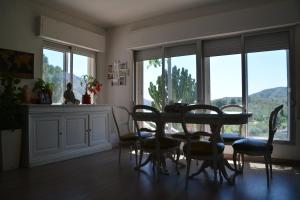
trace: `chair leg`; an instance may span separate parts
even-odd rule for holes
[[[266,170],[267,181],[267,185],[269,188],[269,172],[268,159],[268,155],[264,155],[265,166]]]
[[[122,148],[120,144],[119,145],[119,153],[118,162],[120,166],[121,156],[121,148]]]
[[[139,162],[137,167],[135,168],[140,169],[141,165],[142,165],[143,151],[144,150],[140,149]]]
[[[217,163],[218,165],[217,160],[216,158],[213,159],[213,163],[214,177],[214,183],[217,183]]]
[[[233,156],[234,168],[236,172],[238,171],[237,166],[237,159],[236,161],[237,156],[237,152],[235,151],[234,150]]]
[[[135,157],[135,167],[139,166],[138,165],[138,152],[137,145],[134,145]]]
[[[241,153],[237,156],[239,157],[238,161],[239,159],[239,169],[240,173],[243,173],[244,165],[244,155],[245,154]]]
[[[223,182],[223,178],[221,170],[219,170],[219,176],[221,185]]]
[[[270,176],[272,180],[272,175],[273,177],[272,172],[272,158],[270,153],[269,156],[269,162],[270,172]]]
[[[187,164],[186,173],[185,188],[189,187],[188,186],[188,182],[190,169],[191,160],[190,156],[187,156],[186,159]]]
[[[178,164],[180,156],[180,149],[178,149],[180,148],[176,149],[177,158],[176,159],[176,169],[177,175],[181,175],[180,174],[178,167]]]
[[[130,160],[132,160],[132,152],[133,148],[132,150],[132,145],[130,145],[130,150],[129,157],[130,155]]]

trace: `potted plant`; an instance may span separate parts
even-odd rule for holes
[[[7,170],[17,168],[19,167],[21,148],[21,119],[22,117],[19,102],[21,92],[21,88],[17,86],[20,82],[20,79],[15,78],[14,74],[10,73],[7,73],[0,77],[1,88],[0,93],[0,129],[1,133],[0,142],[0,156],[1,170]]]
[[[99,92],[101,91],[102,86],[94,77],[87,75],[83,75],[80,83],[82,87],[86,88],[85,89],[85,93],[82,96],[82,104],[91,104],[91,94],[95,95]]]

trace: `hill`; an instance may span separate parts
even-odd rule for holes
[[[272,110],[278,105],[283,104],[284,106],[283,112],[280,115],[279,121],[281,130],[286,130],[279,134],[276,135],[277,138],[285,138],[287,133],[287,92],[287,87],[278,87],[274,88],[268,89],[249,95],[248,102],[248,111],[253,113],[251,122],[249,122],[249,127],[248,134],[258,136],[266,135],[268,132],[268,124],[269,116]],[[242,101],[240,97],[226,97],[218,99],[212,101],[213,105],[220,107],[227,104],[242,104]]]

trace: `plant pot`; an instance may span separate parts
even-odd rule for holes
[[[1,167],[2,171],[5,171],[19,168],[20,164],[21,148],[21,139],[22,133],[21,129],[17,129],[15,130],[1,130],[0,133],[1,141],[0,145],[1,149]]]
[[[89,94],[86,94],[82,95],[82,104],[91,104],[91,96]]]

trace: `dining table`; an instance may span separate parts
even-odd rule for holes
[[[246,112],[242,112],[238,113],[234,112],[235,113],[225,113],[221,114],[207,113],[189,113],[184,115],[185,123],[198,124],[207,124],[210,126],[211,132],[217,134],[217,138],[218,142],[223,142],[223,140],[220,131],[221,131],[220,126],[227,125],[237,125],[244,124],[248,123],[249,118],[252,116],[252,113]],[[183,114],[180,112],[168,112],[162,111],[159,116],[153,113],[147,112],[137,112],[133,114],[133,119],[138,121],[153,122],[156,124],[157,136],[162,138],[165,134],[165,123],[182,123],[183,118]],[[236,172],[232,176],[228,176],[228,175],[224,166],[220,166],[220,170],[223,176],[228,182],[232,184],[234,183],[234,179]],[[225,158],[222,163],[228,167],[232,170],[233,169]]]

